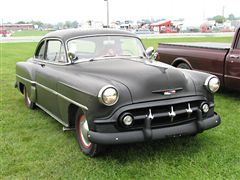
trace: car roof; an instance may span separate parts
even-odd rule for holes
[[[59,38],[63,40],[63,41],[67,41],[67,40],[75,37],[86,36],[103,35],[121,35],[132,36],[136,37],[137,36],[133,33],[127,31],[111,29],[89,29],[85,30],[77,29],[67,29],[63,30],[59,30],[51,32],[47,34],[42,38]]]

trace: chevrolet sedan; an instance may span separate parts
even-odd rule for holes
[[[24,95],[26,106],[31,109],[37,106],[46,112],[64,126],[64,130],[75,130],[78,143],[82,152],[90,156],[96,155],[107,145],[142,142],[172,137],[195,135],[220,124],[220,118],[214,111],[214,93],[220,88],[219,78],[210,74],[175,68],[169,65],[151,60],[153,53],[153,48],[145,49],[140,39],[133,33],[117,30],[75,30],[52,31],[41,39],[37,47],[33,57],[24,62],[17,62],[16,67],[16,88]]]

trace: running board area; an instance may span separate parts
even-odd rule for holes
[[[63,127],[63,132],[70,131],[74,131],[75,129],[76,128],[67,127]]]

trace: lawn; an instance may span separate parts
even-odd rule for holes
[[[11,35],[12,37],[27,36],[42,36],[48,33],[49,31],[42,30],[44,31],[36,30],[22,30],[24,31],[19,31],[15,32]]]
[[[222,123],[219,127],[204,132],[195,137],[169,139],[147,143],[114,146],[107,150],[107,152],[101,156],[96,158],[90,158],[84,155],[80,152],[76,141],[74,132],[62,132],[62,126],[40,109],[32,110],[27,109],[24,105],[24,97],[14,88],[15,76],[15,63],[31,57],[35,49],[36,43],[11,43],[7,44],[1,44],[0,81],[1,85],[0,108],[0,130],[1,174],[0,179],[152,179],[240,179],[240,98],[239,93],[220,92],[216,96],[216,110],[220,115],[222,119]],[[155,46],[158,41],[174,41],[171,39],[162,39],[160,40],[144,40],[145,46]],[[229,42],[232,40],[223,38],[216,41]],[[201,41],[194,39],[188,39],[191,41]]]

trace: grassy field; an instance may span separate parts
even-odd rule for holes
[[[23,31],[19,31],[15,32],[11,35],[12,37],[27,36],[42,36],[48,33],[50,31],[46,31],[34,30],[25,30]]]
[[[74,132],[62,132],[62,126],[40,109],[32,110],[27,109],[24,105],[24,97],[13,87],[15,80],[15,62],[22,61],[32,56],[36,43],[10,43],[8,44],[0,44],[1,48],[0,79],[0,90],[1,94],[0,99],[1,104],[0,109],[0,150],[1,174],[0,179],[151,179],[240,179],[240,98],[239,93],[220,92],[216,96],[216,111],[221,115],[222,123],[219,127],[207,131],[193,138],[183,138],[169,139],[148,143],[114,146],[107,150],[107,152],[101,156],[96,158],[90,158],[84,155],[80,152],[76,141]],[[159,40],[143,40],[147,47],[150,45],[155,46]],[[230,42],[230,39],[217,39],[223,42]],[[161,39],[172,43],[172,39]]]

